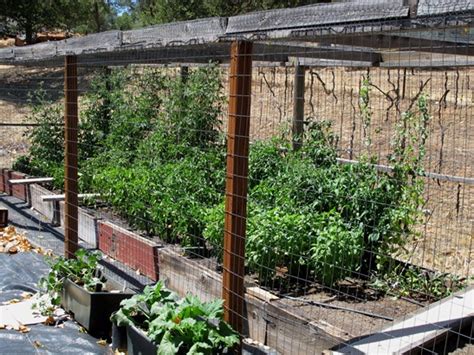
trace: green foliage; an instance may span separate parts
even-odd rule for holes
[[[188,155],[176,161],[146,162],[141,162],[128,167],[108,166],[97,172],[94,177],[93,184],[97,190],[105,192],[107,200],[126,218],[136,227],[149,233],[157,235],[164,240],[170,242],[180,241],[183,245],[196,245],[200,243],[200,237],[204,228],[204,216],[206,208],[218,202],[221,197],[220,191],[224,191],[224,155],[216,150],[202,151],[195,149],[192,154],[188,151]]]
[[[49,101],[46,96],[46,91],[41,87],[35,94],[30,97],[31,112],[27,119],[39,125],[33,129],[29,130],[27,134],[31,144],[29,155],[20,157],[14,164],[13,168],[32,175],[41,176],[51,176],[55,178],[56,187],[61,187],[63,182],[64,172],[63,164],[64,158],[64,142],[63,109],[61,105]]]
[[[89,252],[84,249],[79,249],[75,254],[75,258],[69,259],[62,257],[57,258],[50,261],[51,269],[47,276],[40,279],[39,284],[39,288],[41,292],[47,294],[50,300],[50,307],[46,308],[42,308],[40,303],[39,307],[41,312],[48,315],[54,310],[54,307],[59,306],[61,302],[61,296],[64,280],[68,279],[73,282],[91,292],[98,292],[102,289],[106,280],[102,275],[98,267],[98,263],[101,255],[97,252]]]
[[[369,72],[366,77],[363,77],[359,93],[359,105],[362,123],[364,139],[364,143],[368,148],[371,144],[370,129],[370,125],[372,117],[372,113],[370,105],[370,99],[371,85]]]
[[[466,286],[466,281],[455,275],[438,272],[433,272],[414,266],[409,266],[397,265],[388,271],[373,278],[371,285],[374,289],[379,289],[385,292],[389,292],[398,296],[408,297],[425,301],[435,301],[446,297]]]
[[[299,213],[295,210],[286,210],[280,207],[276,207],[272,209],[253,210],[248,222],[247,259],[248,267],[259,274],[259,278],[265,282],[268,279],[272,279],[278,269],[284,274],[295,276],[313,277],[324,283],[329,284],[345,276],[358,266],[363,245],[362,234],[360,230],[349,230],[338,213],[334,211],[324,212],[319,214],[305,213]]]
[[[182,299],[178,298],[176,294],[164,288],[160,281],[154,286],[147,286],[142,293],[121,302],[121,308],[112,316],[112,320],[120,326],[129,326],[133,325],[146,332],[147,336],[158,346],[158,354],[211,354],[220,353],[235,346],[239,340],[238,336],[227,323],[223,321],[223,300],[217,300],[210,302],[202,302],[196,297],[189,295]]]
[[[87,184],[104,193],[104,198],[124,217],[134,226],[148,233],[159,235],[163,240],[173,242],[179,241],[184,245],[202,245],[203,220],[206,209],[219,202],[224,190],[225,154],[218,129],[223,100],[219,72],[214,66],[190,71],[185,83],[172,77],[167,79],[155,71],[145,72],[132,82],[134,88],[138,86],[142,89],[130,99],[127,86],[124,93],[108,98],[114,105],[111,115],[110,131],[106,138],[103,152],[87,162],[84,174],[91,177]]]
[[[151,320],[157,317],[161,308],[167,303],[176,303],[178,299],[177,295],[168,290],[163,285],[161,281],[152,286],[146,286],[142,292],[122,301],[120,309],[112,315],[111,319],[119,326],[127,326],[134,325],[142,329],[148,329]]]
[[[370,164],[344,165],[336,162],[335,138],[326,122],[310,125],[305,135],[305,142],[302,148],[296,152],[287,150],[290,142],[283,140],[271,140],[254,144],[250,149],[250,184],[247,226],[246,262],[250,271],[258,274],[262,282],[266,283],[277,277],[313,277],[326,284],[332,284],[353,272],[372,267],[365,251],[388,256],[404,244],[419,215],[417,209],[421,200],[421,189],[413,190],[411,180],[397,174],[378,173]],[[206,216],[205,238],[214,246],[215,254],[220,257],[223,234],[224,208],[222,203],[210,209]]]
[[[188,1],[172,0],[138,0],[136,5],[132,10],[132,14],[138,19],[140,24],[147,25],[177,21],[190,20],[198,18],[217,16],[231,16],[253,11],[278,8],[302,6],[315,3],[330,2],[330,0],[250,0],[237,1],[217,0],[192,0]]]
[[[251,144],[249,162],[249,197],[247,227],[247,268],[267,284],[276,278],[313,278],[330,285],[355,271],[372,272],[377,261],[380,273],[385,270],[385,264],[406,242],[420,218],[419,207],[423,202],[423,184],[416,177],[421,174],[429,116],[425,95],[420,95],[414,108],[403,114],[398,124],[393,142],[393,154],[388,158],[394,167],[393,173],[379,173],[370,163],[370,157],[363,157],[361,164],[347,165],[337,163],[336,137],[327,122],[316,122],[307,127],[302,148],[294,152],[288,138],[276,138]],[[165,76],[160,69],[116,69],[101,74],[93,81],[92,89],[83,99],[86,108],[81,111],[80,148],[81,189],[101,192],[103,199],[134,227],[169,242],[178,242],[185,246],[207,247],[221,258],[224,222],[225,146],[219,130],[224,101],[219,69],[210,66],[189,71],[185,81],[177,75]],[[56,167],[62,167],[62,152],[57,147],[62,141],[62,136],[51,122],[59,121],[60,111],[50,110],[50,104],[42,104],[33,114],[43,123],[34,135],[32,154],[17,163],[27,169],[43,169],[44,173],[51,174],[53,169],[44,167],[43,163],[54,163]],[[360,94],[361,108],[368,128],[370,121],[370,81],[366,78]]]
[[[174,137],[176,143],[183,143],[195,147],[206,148],[218,142],[219,136],[219,132],[215,129],[221,124],[220,117],[222,113],[224,100],[221,83],[220,73],[218,69],[212,65],[191,72],[185,81],[179,80],[169,80],[168,85],[168,89],[170,93],[165,99],[163,113],[161,119],[168,134]]]

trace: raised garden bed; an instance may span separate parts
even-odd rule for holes
[[[28,187],[25,185],[13,185],[9,183],[9,179],[23,179],[28,176],[23,173],[17,172],[9,169],[3,168],[0,175],[1,176],[0,185],[1,190],[7,194],[13,196],[22,200],[26,201],[28,197]]]
[[[245,334],[257,341],[273,348],[282,353],[303,354],[318,353],[351,338],[375,331],[389,323],[391,318],[397,318],[421,307],[421,305],[402,299],[394,300],[391,296],[370,297],[363,292],[371,293],[370,287],[365,290],[358,285],[342,288],[335,292],[318,286],[306,288],[302,293],[276,296],[260,288],[251,277],[247,277],[246,314]],[[167,286],[183,297],[189,291],[204,300],[220,298],[222,290],[221,275],[214,267],[215,263],[202,259],[186,257],[184,249],[176,246],[163,246],[147,238],[120,227],[109,221],[99,221],[96,233],[100,250],[111,257],[116,259],[154,280],[163,280]],[[372,317],[370,312],[382,317]],[[298,350],[293,348],[298,343]]]

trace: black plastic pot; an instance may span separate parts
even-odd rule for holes
[[[130,298],[134,293],[129,290],[122,292],[91,292],[67,279],[64,283],[61,302],[64,309],[68,312],[73,314],[75,320],[87,330],[92,335],[99,337],[105,337],[110,338],[111,330],[112,325],[110,319],[111,314],[120,308],[120,303],[123,299]],[[120,286],[112,281],[107,281],[107,290],[120,290]]]
[[[133,326],[127,326],[127,349],[128,355],[142,355],[157,354],[157,346],[148,338],[144,332]]]

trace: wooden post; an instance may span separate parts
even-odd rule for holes
[[[189,67],[187,66],[181,66],[180,69],[180,75],[182,83],[186,83],[189,73]]]
[[[297,64],[295,67],[294,88],[293,118],[292,133],[293,149],[296,150],[302,146],[304,129],[304,109],[305,73],[305,67],[301,65]]]
[[[241,334],[243,329],[244,309],[244,269],[245,247],[246,219],[247,186],[251,95],[252,63],[252,43],[245,41],[233,41],[231,48],[231,60],[229,82],[229,94],[228,129],[225,215],[223,274],[223,288],[222,293],[224,301],[224,318],[237,331]]]
[[[418,2],[418,0],[404,0],[403,4],[406,6],[409,6],[409,17],[414,18],[417,16]]]
[[[65,85],[64,89],[65,93],[65,179],[64,183],[65,195],[65,258],[73,258],[75,253],[78,248],[78,105],[77,82],[77,56],[65,56],[65,76],[64,74]]]

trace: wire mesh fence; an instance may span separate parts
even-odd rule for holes
[[[214,19],[106,35],[102,48],[93,40],[73,43],[76,56],[59,46],[50,62],[34,58],[21,65],[0,68],[1,166],[33,176],[55,177],[47,189],[32,184],[22,193],[36,211],[64,228],[66,255],[83,246],[102,251],[109,266],[118,261],[127,272],[140,274],[144,283],[161,280],[183,297],[188,291],[204,300],[224,298],[225,318],[249,342],[264,344],[280,353],[378,353],[403,352],[447,353],[472,342],[473,210],[474,161],[473,132],[472,6],[467,1],[429,1],[411,2],[345,2],[237,16],[226,20]],[[3,169],[3,191],[15,195],[7,181],[16,173]],[[108,47],[118,36],[124,44],[119,48]],[[214,36],[215,28],[226,24],[225,33]]]

